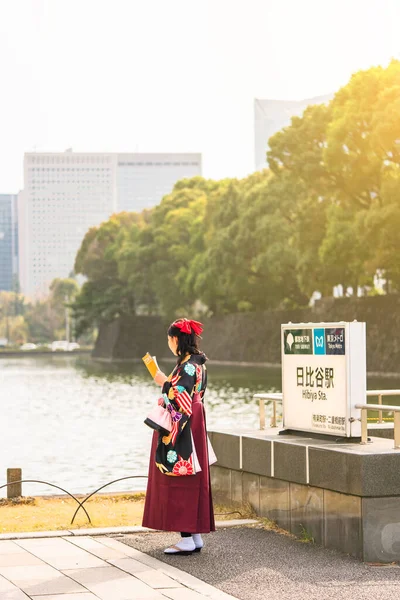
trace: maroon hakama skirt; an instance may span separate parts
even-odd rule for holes
[[[157,530],[196,533],[208,533],[215,530],[213,506],[211,492],[210,476],[204,406],[202,402],[194,400],[192,406],[192,413],[190,421],[192,435],[201,471],[194,475],[172,476],[162,474],[155,464],[155,457],[159,434],[154,432],[151,451],[147,489],[142,526]]]

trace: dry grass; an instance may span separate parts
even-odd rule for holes
[[[143,512],[145,495],[141,493],[135,494],[99,495],[94,497],[86,502],[85,506],[91,518],[91,526],[88,522],[84,511],[80,509],[72,526],[70,521],[77,507],[76,502],[69,498],[40,497],[36,498],[26,497],[12,500],[0,499],[0,533],[28,532],[101,527],[117,527],[141,525]],[[249,505],[235,507],[224,505],[215,505],[214,510],[217,521],[255,517]]]
[[[2,500],[0,504],[0,533],[26,532],[97,527],[117,527],[141,525],[144,503],[144,494],[125,494],[114,496],[96,496],[85,503],[85,507],[91,518],[92,524],[88,523],[85,513],[80,509],[71,527],[71,519],[78,505],[71,498],[24,498],[19,501],[13,500],[6,501]]]
[[[269,519],[264,517],[258,517],[259,524],[258,526],[263,529],[269,531],[273,531],[279,534],[287,536],[293,539],[297,539],[297,537],[293,534],[286,530],[281,528],[277,525],[275,521]]]

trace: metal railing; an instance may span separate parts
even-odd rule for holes
[[[277,427],[277,414],[276,405],[277,403],[282,404],[282,392],[277,392],[275,393],[262,393],[254,394],[253,398],[259,399],[259,410],[260,426],[260,430],[265,430],[265,400],[269,400],[273,406],[273,410],[270,425],[270,427]]]
[[[394,432],[395,448],[400,448],[400,407],[385,405],[382,404],[382,398],[386,396],[400,396],[400,389],[394,389],[392,390],[367,390],[367,397],[378,397],[378,404],[372,404],[356,405],[356,408],[360,409],[361,413],[362,438],[361,443],[367,443],[368,437],[367,433],[368,423],[367,410],[374,410],[378,411],[378,424],[384,423],[383,416],[384,412],[388,413],[390,412],[394,414]],[[259,401],[259,410],[260,430],[264,430],[266,421],[265,410],[265,401],[272,403],[272,414],[270,424],[271,429],[277,427],[277,404],[282,404],[282,392],[271,393],[259,393],[252,396]]]
[[[378,404],[359,404],[355,407],[361,410],[361,443],[365,445],[368,441],[368,423],[367,414],[368,410],[377,410],[383,412],[393,412],[394,416],[394,449],[400,449],[400,406],[394,406]]]
[[[10,481],[0,486],[0,490],[4,488],[8,488],[11,486],[19,485],[21,489],[19,496],[15,496],[17,498],[23,498],[22,493],[22,483],[37,483],[46,485],[62,491],[78,504],[71,521],[71,525],[73,525],[76,516],[79,510],[82,509],[86,515],[89,524],[93,524],[88,512],[84,505],[86,502],[101,490],[115,483],[129,479],[138,478],[148,479],[148,475],[136,475],[134,476],[127,476],[119,478],[104,484],[88,495],[81,501],[75,496],[63,488],[55,484],[46,481],[29,479],[26,480]],[[235,511],[222,513],[214,513],[214,516],[224,516],[238,514],[242,517],[246,516],[238,510]]]
[[[382,406],[382,397],[387,396],[400,396],[400,390],[396,389],[398,390],[367,390],[367,397],[373,397],[377,396],[378,398],[378,404]],[[378,423],[383,423],[383,410],[379,408],[378,413]]]
[[[81,508],[85,513],[88,520],[89,524],[91,524],[91,520],[89,515],[84,505],[90,498],[96,494],[101,490],[115,483],[129,479],[143,478],[146,479],[149,477],[146,475],[136,475],[134,476],[128,476],[116,479],[105,484],[98,488],[93,492],[88,495],[81,501],[74,495],[69,492],[65,489],[59,486],[49,482],[41,480],[25,479],[27,480],[21,479],[22,480],[8,482],[0,486],[0,490],[4,488],[8,488],[10,486],[14,486],[18,484],[27,483],[37,483],[52,487],[62,491],[75,501],[78,505],[75,511],[71,521],[71,525],[73,524],[76,516],[78,512]],[[20,495],[22,496],[22,490]]]

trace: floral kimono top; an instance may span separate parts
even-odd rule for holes
[[[205,364],[206,358],[205,354],[193,355],[187,357],[181,364],[177,365],[165,383],[162,390],[164,401],[164,405],[171,413],[173,426],[170,434],[166,435],[160,433],[156,452],[156,465],[163,474],[173,476],[194,475],[196,471],[196,465],[195,452],[191,430],[192,398],[194,393],[199,393],[202,401],[207,383],[207,377]]]

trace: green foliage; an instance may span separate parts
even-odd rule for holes
[[[75,272],[85,276],[87,280],[71,305],[75,323],[75,331],[78,336],[104,321],[109,321],[124,314],[129,315],[135,313],[135,299],[126,278],[121,278],[119,264],[121,247],[129,234],[131,228],[139,228],[144,220],[143,216],[132,213],[122,213],[113,216],[106,222],[97,227],[93,227],[87,233],[75,260]]]
[[[79,291],[79,286],[75,279],[71,278],[63,279],[57,278],[52,281],[50,288],[50,294],[52,302],[56,304],[60,304],[73,300]]]
[[[14,292],[0,291],[0,338],[4,338],[7,339],[9,344],[15,344],[22,343],[26,340],[27,334],[27,328],[24,316],[26,311],[25,298],[19,293]]]
[[[28,307],[25,318],[28,329],[28,336],[27,341],[37,343],[49,343],[57,339],[65,339],[65,334],[62,332],[64,324],[64,309],[63,305],[59,306],[54,306],[49,298],[35,302]]]
[[[328,107],[309,107],[302,117],[293,118],[291,126],[278,133],[270,140],[269,163],[276,177],[281,180],[294,200],[293,222],[294,242],[297,253],[298,282],[302,290],[309,296],[316,288],[324,294],[330,294],[333,285],[341,284],[344,288],[361,286],[371,288],[377,270],[383,274],[397,290],[400,286],[397,227],[399,223],[400,125],[400,61],[393,61],[386,69],[379,67],[360,72],[353,76],[349,84],[340,90]]]
[[[308,543],[315,544],[315,540],[311,533],[302,525],[300,525],[300,530],[301,532],[299,537],[299,541],[304,543]]]
[[[242,180],[211,181],[198,177],[177,182],[172,192],[155,209],[137,214],[122,213],[88,232],[77,255],[75,271],[88,278],[72,305],[79,332],[121,315],[158,313],[170,319],[184,313],[226,314],[305,305],[315,290],[330,296],[333,286],[342,285],[344,289],[362,287],[371,295],[376,272],[390,281],[391,290],[400,290],[400,80],[400,61],[394,61],[386,68],[379,67],[356,73],[328,105],[312,106],[269,140],[269,170],[253,174]]]
[[[18,292],[0,292],[0,336],[8,339],[9,345],[13,346],[22,344],[27,341],[37,343],[47,343],[59,339],[65,339],[65,309],[78,293],[79,287],[76,281],[70,277],[66,279],[54,279],[50,286],[48,297],[31,303],[27,302],[23,295]]]
[[[76,281],[72,278],[61,279],[61,277],[53,280],[50,286],[48,296],[33,303],[28,305],[25,314],[25,319],[27,326],[27,341],[38,343],[47,343],[61,339],[66,339],[66,310],[77,295],[79,291],[79,287]]]

